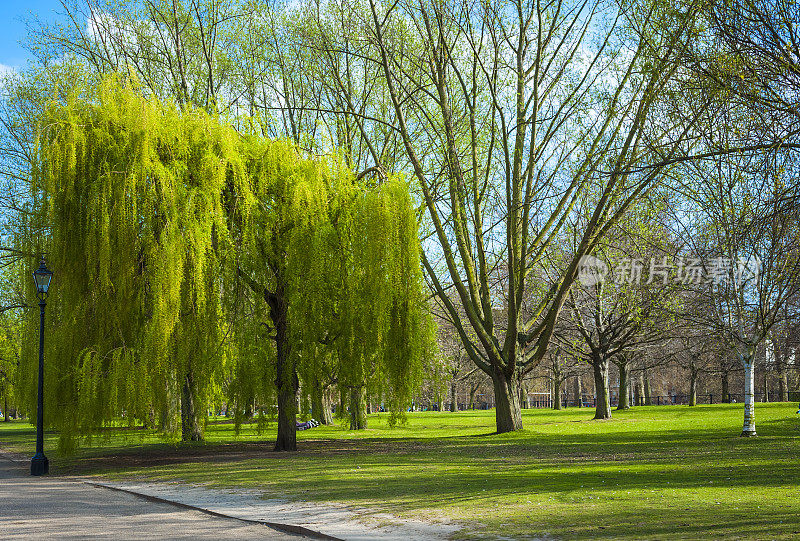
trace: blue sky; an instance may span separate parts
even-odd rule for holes
[[[2,7],[0,7],[0,64],[6,67],[23,67],[30,54],[25,50],[20,42],[26,38],[26,29],[24,20],[34,13],[44,20],[55,17],[55,12],[61,12],[63,9],[59,0],[2,0]]]

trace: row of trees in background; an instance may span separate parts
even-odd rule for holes
[[[625,387],[632,371],[669,361],[684,363],[690,373],[699,373],[703,359],[736,355],[745,373],[746,434],[753,434],[753,358],[771,336],[776,358],[789,359],[794,351],[776,336],[797,316],[797,241],[798,59],[795,50],[798,6],[787,0],[737,0],[725,3],[604,0],[490,3],[468,0],[386,5],[372,1],[275,3],[185,0],[68,1],[56,22],[30,21],[30,33],[37,64],[7,80],[2,115],[3,175],[10,188],[4,198],[6,258],[21,255],[12,238],[21,227],[30,236],[39,226],[26,214],[43,203],[29,172],[36,156],[34,123],[48,100],[69,97],[75,82],[121,72],[138,81],[144,94],[224,118],[241,133],[288,139],[308,157],[335,153],[367,193],[393,193],[389,179],[404,174],[412,186],[424,274],[443,333],[442,350],[454,342],[458,353],[427,366],[433,378],[445,374],[472,387],[483,377],[491,381],[498,433],[522,428],[520,387],[546,365],[560,381],[564,357],[591,364],[602,419],[609,416],[609,365],[614,364]],[[238,346],[224,352],[239,367],[226,378],[247,404],[269,401],[255,383],[268,380],[283,404],[303,385],[319,412],[332,387],[349,395],[354,428],[363,425],[359,396],[381,397],[385,374],[363,348],[379,347],[398,356],[385,366],[401,366],[408,355],[427,355],[427,346],[385,348],[377,336],[398,336],[380,315],[398,308],[368,275],[350,276],[348,264],[322,249],[340,225],[335,199],[316,184],[303,188],[311,214],[287,214],[285,186],[257,182],[246,189],[215,177],[218,185],[197,187],[224,194],[218,211],[201,220],[175,206],[174,243],[163,247],[183,275],[198,271],[190,282],[156,283],[172,296],[167,307],[138,298],[139,322],[128,331],[153,337],[153,360],[181,350],[180,370],[160,381],[185,402],[214,378],[210,369],[188,377],[218,341]],[[228,148],[197,134],[194,153],[182,160],[182,179],[211,174],[202,157]],[[109,276],[117,250],[98,241],[90,254],[110,261],[85,276],[82,292],[90,290],[88,277]],[[409,255],[410,240],[387,229],[383,238],[352,234],[349,243],[392,244]],[[411,220],[364,204],[363,212],[406,233]],[[299,310],[296,345],[280,347],[284,321]],[[636,262],[665,262],[656,275],[632,279]],[[256,157],[238,158],[256,179],[266,167]],[[100,235],[106,219],[98,206],[86,235]],[[225,242],[236,247],[237,265],[224,264],[219,250]],[[581,279],[588,267],[609,271],[603,282]],[[419,279],[408,270],[398,270],[392,286]],[[238,300],[218,307],[195,302],[200,297]],[[274,359],[275,374],[263,375],[259,355]],[[310,365],[284,366],[301,348]],[[740,260],[758,265],[758,272],[740,273]],[[201,226],[210,229],[200,238],[182,233]],[[110,279],[105,285],[107,302],[118,294]],[[279,434],[287,434],[289,421],[279,416]],[[291,245],[286,230],[298,231],[298,245]],[[294,287],[295,305],[281,297]],[[130,233],[118,246],[130,250]]]
[[[627,374],[622,374],[617,363],[611,361],[608,373],[608,393],[611,409],[624,410],[641,405],[665,405],[682,404],[691,406],[699,404],[741,403],[744,399],[744,370],[734,351],[706,351],[685,347],[681,340],[671,340],[656,345],[657,356],[652,350],[633,353],[627,364]],[[564,349],[555,346],[544,361],[521,382],[520,401],[524,408],[542,408],[587,407],[597,412],[597,407],[603,407],[602,401],[597,401],[593,366],[579,357],[566,354]],[[422,389],[416,394],[415,403],[420,409],[450,411],[492,408],[494,403],[490,380],[462,362],[462,369],[453,376],[444,379],[424,378]],[[800,375],[792,358],[776,360],[770,340],[755,352],[755,402],[782,402],[799,399],[796,389],[800,388]],[[795,330],[790,347],[791,352],[798,347],[798,335]],[[443,355],[442,364],[451,368],[451,361]]]

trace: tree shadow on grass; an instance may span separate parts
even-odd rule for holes
[[[256,459],[290,461],[300,457],[393,456],[408,454],[430,455],[437,459],[493,459],[505,464],[563,461],[568,464],[580,459],[586,462],[707,460],[711,457],[748,459],[754,446],[774,459],[797,459],[792,443],[799,433],[793,418],[763,421],[760,426],[761,437],[754,440],[739,438],[737,433],[726,427],[633,432],[610,423],[603,426],[603,431],[595,433],[551,434],[536,431],[535,426],[525,431],[508,434],[486,433],[467,435],[452,435],[439,438],[381,437],[353,439],[322,438],[301,440],[299,453],[272,453],[272,439],[266,435],[264,440],[223,443],[176,444],[152,443],[83,449],[75,460],[68,461],[67,473],[87,473],[129,468],[139,468],[196,462],[219,463]]]
[[[531,415],[525,431],[505,434],[485,433],[424,437],[396,437],[336,438],[336,430],[301,440],[298,453],[273,453],[270,432],[260,441],[172,445],[156,443],[87,449],[60,470],[65,473],[121,472],[125,475],[259,489],[269,496],[321,501],[354,502],[368,507],[378,501],[383,510],[449,514],[486,524],[486,532],[513,536],[550,534],[570,538],[624,537],[631,538],[702,537],[791,537],[798,526],[800,507],[785,496],[800,480],[800,460],[797,455],[800,419],[785,415],[780,407],[765,410],[770,414],[758,422],[760,438],[740,438],[731,417],[731,406],[705,407],[705,411],[686,408],[670,412],[672,418],[689,419],[689,424],[635,425],[622,414],[617,421],[560,431],[547,422],[553,415]],[[721,422],[691,424],[694,417],[707,415],[724,417]],[[23,426],[11,431],[15,439],[30,437],[31,427]],[[575,415],[555,417],[567,427]]]

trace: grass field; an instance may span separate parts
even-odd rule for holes
[[[247,425],[237,438],[230,423],[210,423],[205,444],[177,445],[159,443],[154,433],[112,429],[68,460],[49,452],[53,474],[95,474],[203,483],[215,487],[259,488],[268,497],[348,503],[414,518],[455,520],[464,524],[460,538],[649,538],[733,538],[776,539],[800,537],[800,416],[795,415],[796,404],[756,404],[758,438],[741,438],[742,405],[638,407],[626,412],[615,412],[612,421],[591,421],[592,410],[572,408],[563,411],[525,410],[523,417],[526,430],[511,434],[494,435],[494,412],[411,413],[405,426],[389,429],[386,414],[370,416],[368,430],[354,433],[339,426],[316,428],[299,434],[299,452],[285,455],[271,452],[273,431],[257,432]],[[33,429],[24,423],[0,423],[0,448],[33,454]],[[49,435],[46,447],[54,449],[55,439]]]

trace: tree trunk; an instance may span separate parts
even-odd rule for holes
[[[148,413],[144,416],[143,423],[143,428],[148,429],[152,429],[156,428],[156,414],[154,409],[152,405],[148,408]]]
[[[583,407],[582,400],[583,391],[582,386],[582,379],[580,375],[577,375],[576,377],[574,389],[575,393],[575,399],[577,407]]]
[[[764,393],[762,402],[767,403],[769,402],[769,388],[768,373],[765,366],[764,373],[764,379],[763,377],[764,388],[763,386]]]
[[[635,379],[634,388],[634,405],[639,406],[643,405],[643,389],[642,391],[643,383],[641,375],[641,374]]]
[[[561,389],[561,382],[560,378],[555,378],[553,381],[553,395],[554,393],[553,408],[555,410],[562,410]]]
[[[278,419],[277,436],[274,451],[297,451],[296,434],[297,398],[299,387],[299,382],[295,364],[290,351],[288,315],[288,308],[285,296],[285,279],[278,273],[275,293],[268,295],[266,300],[270,307],[270,315],[275,331],[276,357],[276,378],[275,383],[277,390]]]
[[[365,407],[365,390],[363,386],[359,386],[350,388],[349,395],[350,419],[350,430],[362,430],[367,428],[367,421]]]
[[[277,398],[278,406],[278,427],[276,441],[274,448],[275,451],[297,451],[297,446],[296,439],[297,391],[290,381],[278,386]],[[291,374],[286,375],[287,369],[286,365],[279,371],[280,377],[287,377],[292,378]]]
[[[554,410],[561,410],[562,408],[561,398],[562,372],[559,362],[558,353],[553,359],[550,367],[552,372],[553,390],[554,399],[552,406]]]
[[[754,356],[751,351],[747,355],[742,355],[742,361],[744,368],[744,380],[745,384],[744,393],[744,419],[743,430],[741,436],[746,437],[751,437],[756,436],[754,402]]]
[[[497,433],[504,433],[522,429],[521,413],[519,401],[518,387],[518,383],[514,377],[508,379],[502,371],[496,369],[493,374],[492,378],[493,382],[496,410],[496,423]]]
[[[190,369],[185,376],[181,396],[181,423],[182,441],[202,441],[203,438],[197,417],[195,394],[196,393],[193,373]]]
[[[347,404],[347,398],[346,394],[347,392],[343,385],[337,385],[337,389],[338,401],[336,405],[336,409],[334,417],[338,419],[344,419],[347,413],[346,402]]]
[[[651,395],[651,391],[649,375],[647,370],[644,370],[642,376],[643,380],[644,398],[644,405],[648,406],[652,405]]]
[[[592,363],[594,376],[596,404],[596,413],[594,419],[611,419],[611,412],[608,385],[608,359],[594,359]]]
[[[171,432],[173,428],[171,420],[172,418],[169,406],[165,404],[160,410],[158,420],[158,426],[161,431],[166,432]]]
[[[327,390],[316,380],[311,392],[312,410],[312,415],[314,419],[325,425],[332,425],[332,420],[330,402]]]
[[[623,362],[618,365],[619,371],[619,397],[617,410],[626,410],[630,409],[630,403],[629,398],[630,394],[629,389],[629,374],[630,370],[627,362]]]
[[[4,395],[4,406],[3,410],[4,414],[4,419],[5,423],[10,421],[9,415],[8,402],[8,392],[9,391],[5,390]]]
[[[788,393],[788,381],[787,374],[785,370],[781,370],[779,373],[779,380],[778,378],[779,386],[779,393],[781,402],[789,402]]]
[[[722,403],[730,403],[729,382],[729,376],[727,372],[724,372],[722,376]]]
[[[331,398],[329,389],[323,389],[321,395],[321,407],[320,409],[321,417],[322,418],[318,419],[321,423],[328,425],[332,425],[333,423]]]
[[[454,376],[451,383],[451,397],[450,412],[457,412],[457,389],[456,380]]]
[[[165,399],[158,412],[158,426],[160,430],[166,433],[172,433],[176,431],[176,414],[180,406],[180,400],[179,395],[182,391],[182,386],[177,380],[177,375],[173,374],[170,381],[164,381]],[[177,387],[178,393],[174,392]],[[176,385],[171,385],[172,382]]]
[[[477,386],[472,386],[470,387],[469,398],[469,404],[468,409],[470,409],[474,410],[475,406],[475,398],[478,388]]]
[[[628,395],[629,405],[634,405],[635,393],[634,387],[636,386],[636,380],[631,380],[632,377],[629,371],[629,378],[628,383],[629,391]]]
[[[697,381],[698,377],[697,370],[691,368],[690,375],[689,405],[690,406],[697,406]]]

